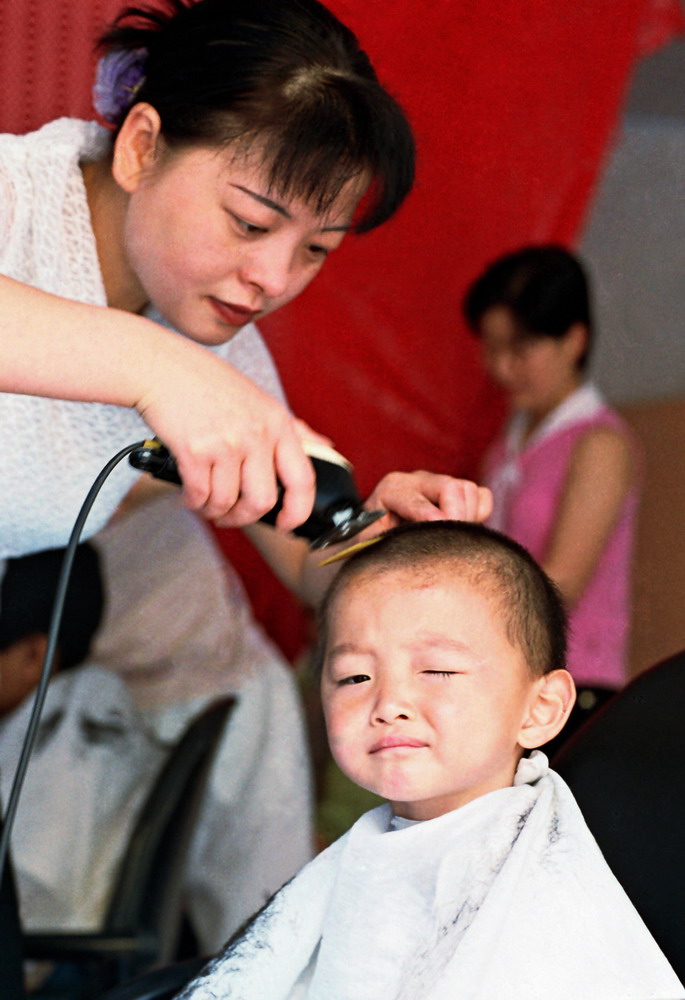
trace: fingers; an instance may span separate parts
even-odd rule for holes
[[[492,495],[489,489],[481,487],[470,481],[424,471],[411,473],[391,473],[382,479],[366,502],[365,507],[387,510],[393,517],[393,521],[427,521],[447,519],[473,521],[484,521],[492,512]]]
[[[446,477],[438,477],[444,481],[437,485],[436,505],[440,513],[444,518],[476,522],[481,522],[487,519],[492,511],[492,494],[488,488],[479,486],[471,481]]]
[[[314,505],[316,482],[313,465],[304,453],[298,437],[294,436],[282,438],[276,451],[276,469],[278,478],[284,489],[282,508],[277,519],[277,526],[283,530],[291,530],[304,522],[309,516]]]
[[[486,487],[479,487],[479,493],[477,514],[474,520],[480,522],[484,522],[492,515],[494,503],[492,491]]]
[[[274,507],[278,499],[280,485],[282,489],[281,509],[275,523],[280,530],[292,530],[307,519],[313,507],[315,490],[315,479],[313,467],[296,439],[280,441],[275,456],[269,456],[269,460],[254,451],[250,452],[243,462],[240,477],[240,495],[228,509],[221,509],[220,500],[218,509],[209,503],[201,512],[222,527],[242,527],[254,523]],[[219,497],[221,492],[213,490],[211,495]]]
[[[203,509],[207,503],[212,491],[212,469],[213,463],[210,453],[205,456],[184,452],[179,449],[172,451],[183,486],[183,493],[186,506],[193,510],[199,511]],[[227,495],[237,495],[237,485]]]
[[[277,496],[277,484],[271,456],[251,452],[240,462],[235,462],[232,467],[228,462],[217,462],[212,468],[210,494],[198,511],[221,527],[241,527],[255,522],[276,504]]]
[[[221,527],[241,527],[254,523],[275,506],[279,493],[279,484],[283,487],[282,509],[277,518],[277,526],[284,530],[291,530],[307,519],[313,506],[315,489],[315,478],[312,464],[304,453],[295,432],[283,434],[274,451],[271,441],[264,441],[260,446],[256,441],[242,458],[233,450],[215,454],[211,460],[206,458],[192,465],[179,463],[179,471],[183,480],[186,504]]]

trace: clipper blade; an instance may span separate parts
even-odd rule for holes
[[[355,543],[320,561],[317,565],[321,567],[329,565],[347,558],[359,551],[371,546],[379,541],[383,537],[382,533],[371,538]]]
[[[310,549],[323,549],[353,537],[385,515],[385,511],[377,510],[373,511],[359,510],[350,517],[323,534],[310,543]]]

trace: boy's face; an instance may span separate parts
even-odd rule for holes
[[[361,575],[341,592],[330,611],[329,632],[322,678],[322,698],[332,753],[341,770],[356,783],[390,800],[397,815],[412,819],[427,819],[442,815],[494,789],[511,785],[521,751],[517,739],[534,699],[535,685],[521,652],[509,643],[495,600],[463,578],[456,578],[453,570],[428,574],[408,568]]]

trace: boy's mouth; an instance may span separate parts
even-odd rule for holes
[[[428,745],[424,741],[405,735],[389,735],[378,740],[371,748],[369,752],[374,753],[385,750],[389,750],[402,747],[409,748],[424,748]]]

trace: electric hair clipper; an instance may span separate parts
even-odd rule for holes
[[[364,509],[352,476],[352,465],[333,448],[313,442],[306,442],[303,446],[315,470],[316,488],[313,510],[307,520],[293,530],[293,534],[308,540],[312,549],[321,549],[351,538],[384,515],[384,510],[368,511]],[[180,485],[182,482],[173,456],[165,446],[155,438],[146,441],[129,455],[131,465],[160,479]],[[279,482],[277,504],[259,520],[273,526],[282,507],[283,488]]]

